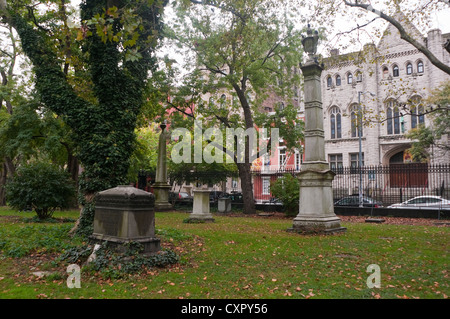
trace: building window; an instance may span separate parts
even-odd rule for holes
[[[384,67],[382,71],[383,73],[383,79],[387,79],[389,75],[389,71],[387,67]]]
[[[238,185],[238,178],[236,177],[232,177],[231,184],[232,189],[237,189]]]
[[[356,77],[356,82],[362,82],[362,73],[359,71],[357,71],[355,75]]]
[[[351,73],[350,72],[347,76],[347,82],[348,84],[352,84],[353,80],[353,77]]]
[[[332,80],[331,76],[328,76],[327,79],[327,86],[329,89],[332,85]]]
[[[286,161],[286,148],[280,148],[279,151],[279,167],[280,169],[285,167]]]
[[[295,170],[300,170],[301,158],[302,154],[297,150],[296,149],[295,156]]]
[[[407,75],[411,75],[413,72],[413,67],[411,63],[408,63],[406,67],[406,71]]]
[[[222,94],[219,101],[220,103],[220,108],[224,108],[226,103],[226,95],[224,94]]]
[[[264,168],[267,169],[269,168],[270,164],[270,156],[269,152],[266,152],[263,156],[263,160]]]
[[[417,64],[417,72],[419,73],[423,73],[424,71],[424,65],[422,61],[419,61]]]
[[[360,167],[359,161],[359,153],[353,153],[348,155],[350,155],[350,169],[353,174],[356,170],[356,169]],[[361,167],[364,167],[364,154],[363,152],[361,158],[362,162],[362,166]]]
[[[359,108],[357,104],[353,104],[350,110],[351,112],[350,118],[351,122],[351,136],[354,137],[359,137],[360,131],[359,133],[358,126],[358,120]],[[361,127],[361,136],[363,136],[363,130]]]
[[[265,195],[269,195],[270,193],[270,177],[262,177],[262,194]]]
[[[341,79],[340,75],[337,75],[335,80],[336,82],[336,86],[340,86],[341,84]]]
[[[416,128],[418,125],[424,124],[425,120],[424,115],[424,107],[422,103],[421,102],[421,98],[419,97],[414,97],[411,101],[411,108],[410,106],[411,114],[411,127],[412,129]]]
[[[331,113],[330,118],[330,119],[331,139],[342,138],[341,130],[341,117],[340,110],[337,106],[333,106],[330,112]]]
[[[330,153],[329,158],[330,169],[334,172],[338,174],[339,173],[343,173],[343,162],[342,158],[343,158],[342,154],[331,154]]]
[[[397,103],[393,101],[389,101],[387,104],[386,112],[387,118],[386,116],[387,124],[387,134],[389,135],[396,134],[400,134],[400,114],[399,109]]]
[[[399,75],[399,67],[396,65],[394,65],[393,68],[393,77],[398,77]]]

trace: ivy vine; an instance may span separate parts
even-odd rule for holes
[[[139,59],[127,59],[120,43],[100,37],[97,33],[95,24],[88,25],[92,34],[80,41],[86,58],[86,67],[90,74],[95,102],[88,101],[77,95],[61,68],[62,63],[50,43],[48,34],[32,25],[25,17],[14,11],[10,12],[11,17],[10,22],[17,31],[21,39],[23,50],[33,63],[36,80],[36,88],[43,103],[62,118],[72,129],[77,146],[76,152],[84,170],[80,178],[80,202],[83,206],[76,233],[82,235],[91,235],[95,207],[94,198],[95,193],[125,183],[131,155],[133,151],[136,121],[144,101],[143,97],[149,72],[156,66],[156,60],[152,54],[155,44],[155,35],[161,31],[160,15],[164,4],[160,1],[125,0],[112,2],[120,8],[126,5],[136,8],[134,14],[140,17],[142,26],[134,31],[139,33],[133,46],[128,46],[129,50],[139,51]],[[110,1],[86,0],[81,6],[81,18],[86,21],[104,12]],[[124,27],[121,18],[117,17],[109,20],[113,32],[119,32]]]

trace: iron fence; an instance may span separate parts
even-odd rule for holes
[[[386,206],[404,201],[417,196],[426,195],[435,195],[450,199],[450,164],[441,164],[435,165],[415,163],[410,164],[395,164],[388,166],[347,167],[341,168],[335,170],[336,175],[332,183],[334,199],[337,200],[343,197],[360,193],[358,192],[361,187],[363,195],[371,197]]]
[[[368,196],[380,202],[385,206],[401,202],[420,195],[435,195],[450,199],[450,164],[438,164],[436,165],[415,163],[409,164],[393,164],[386,166],[342,167],[334,169],[335,175],[332,185],[334,199],[335,201],[347,196],[359,194],[360,187],[364,196]],[[299,170],[277,170],[275,171],[253,171],[253,185],[254,197],[257,202],[265,202],[270,201],[273,197],[270,191],[270,183],[287,174],[297,175]]]

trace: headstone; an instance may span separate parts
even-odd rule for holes
[[[210,205],[209,198],[210,190],[202,189],[193,189],[193,209],[190,215],[189,219],[190,221],[195,220],[209,222],[214,222],[214,218],[210,212]]]
[[[144,249],[143,253],[154,253],[160,250],[160,239],[155,237],[155,215],[154,208],[155,200],[154,195],[139,189],[127,185],[117,187],[100,192],[96,196],[95,216],[94,217],[94,230],[91,239],[96,243],[106,241],[116,247],[118,251],[125,252],[127,243],[134,242],[142,244]]]
[[[218,212],[221,213],[227,213],[231,212],[231,198],[227,198],[223,197],[218,199]]]

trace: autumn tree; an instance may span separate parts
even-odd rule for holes
[[[81,17],[82,25],[78,33],[78,39],[84,54],[84,65],[83,70],[88,78],[87,82],[91,89],[88,95],[80,94],[69,80],[65,72],[68,53],[68,47],[63,45],[63,39],[55,37],[46,25],[41,25],[34,12],[35,4],[31,1],[1,1],[0,8],[4,21],[13,27],[19,34],[23,50],[32,63],[35,74],[36,89],[43,104],[60,117],[71,128],[76,147],[76,153],[84,169],[80,181],[82,211],[75,230],[80,234],[89,235],[92,231],[94,211],[94,196],[97,192],[126,182],[126,178],[134,145],[136,120],[143,104],[143,95],[148,78],[155,63],[153,52],[159,40],[160,18],[164,3],[160,1],[85,0],[81,5]],[[55,3],[65,5],[65,1],[49,1],[45,4]]]
[[[184,120],[188,119],[201,121],[203,130],[214,127],[223,131],[228,128],[240,129],[266,128],[275,127],[280,129],[280,136],[288,138],[288,148],[299,147],[302,129],[296,118],[298,107],[294,102],[300,87],[300,76],[298,68],[302,54],[301,49],[299,29],[294,27],[294,21],[301,23],[299,10],[301,5],[294,1],[251,0],[241,1],[191,1],[182,2],[175,6],[176,16],[170,23],[171,29],[166,35],[180,48],[187,49],[183,56],[187,58],[184,67],[190,72],[183,77],[183,83],[170,93],[171,97],[167,103],[167,107],[182,114]],[[253,196],[251,167],[253,160],[262,155],[259,151],[253,156],[249,154],[249,142],[247,138],[243,143],[245,147],[245,158],[241,161],[234,155],[233,160],[237,167],[243,193],[244,213],[254,213],[255,209]],[[270,96],[274,100],[267,105],[275,112],[270,115],[265,110],[264,106]],[[236,154],[235,149],[228,149],[221,140],[222,150],[225,154]]]
[[[420,125],[416,128],[409,131],[406,135],[409,138],[413,141],[410,151],[413,157],[417,161],[426,161],[430,156],[430,151],[441,151],[444,156],[448,156],[450,149],[449,139],[450,137],[450,81],[448,81],[434,90],[431,95],[425,102],[429,105],[430,111],[434,109],[435,111],[430,113],[431,119],[431,126]]]

